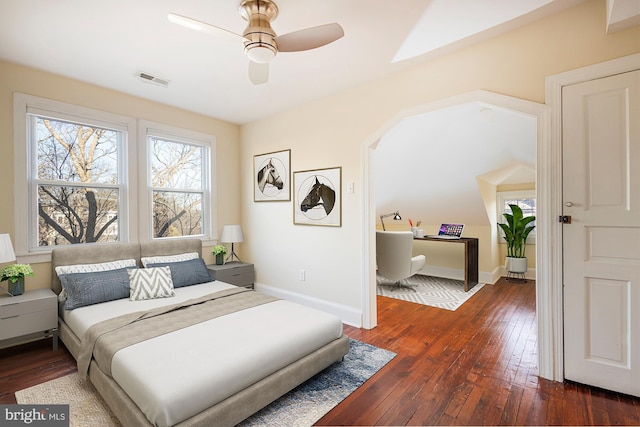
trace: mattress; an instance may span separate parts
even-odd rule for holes
[[[336,339],[342,335],[342,324],[339,318],[320,311],[283,300],[279,300],[220,317],[145,341],[118,351],[113,358],[111,367],[113,377],[124,391],[138,406],[153,425],[170,426],[193,416]],[[175,289],[176,297],[132,302],[127,299],[108,302],[64,312],[63,319],[80,338],[91,325],[114,316],[179,302],[234,286],[217,281],[204,284]]]

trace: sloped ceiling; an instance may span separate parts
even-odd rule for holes
[[[375,196],[378,215],[398,210],[404,219],[420,220],[425,224],[439,224],[443,222],[460,222],[469,225],[490,225],[484,204],[478,189],[477,178],[493,181],[495,185],[525,181],[531,182],[534,178],[536,151],[536,119],[528,115],[479,102],[471,102],[461,105],[406,118],[389,131],[380,141],[375,153]]]
[[[241,34],[246,24],[238,13],[239,0],[119,0],[99,1],[77,0],[1,0],[0,8],[0,59],[36,68],[239,124],[255,121],[381,77],[435,56],[442,49],[454,49],[483,40],[572,6],[585,0],[363,0],[276,0],[281,13],[273,23],[273,29],[280,34],[333,22],[341,23],[346,35],[334,43],[311,51],[279,54],[270,64],[269,84],[253,86],[247,75],[248,62],[241,43],[194,31],[169,22],[166,14],[176,12]],[[139,80],[138,72],[151,74],[169,82],[168,87],[161,87]],[[392,61],[402,45],[404,60]],[[426,41],[439,41],[437,45],[430,46]]]
[[[612,33],[636,26],[640,25],[640,0],[607,0],[606,4],[607,8],[607,33]]]

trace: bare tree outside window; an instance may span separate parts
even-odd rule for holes
[[[46,246],[111,241],[117,241],[119,237],[118,228],[119,202],[118,161],[119,142],[122,132],[76,123],[33,116],[37,151],[38,233],[38,246]]]
[[[22,214],[16,216],[16,239],[23,250],[35,253],[62,245],[147,240],[161,238],[196,236],[205,239],[211,238],[211,226],[215,221],[215,212],[210,212],[215,196],[212,186],[211,158],[215,158],[215,136],[195,131],[44,99],[18,93],[14,100],[16,111],[23,111],[16,119],[14,151],[27,159],[25,168],[16,170],[16,198]]]
[[[204,233],[203,227],[204,175],[204,169],[205,147],[149,136],[149,147],[151,162],[151,181],[153,205],[153,234],[155,238],[200,235]]]

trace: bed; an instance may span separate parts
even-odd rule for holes
[[[52,290],[60,295],[59,337],[78,362],[78,373],[87,376],[124,426],[199,426],[204,425],[233,426],[332,364],[341,360],[349,349],[349,340],[343,333],[340,319],[327,313],[222,282],[202,278],[201,240],[178,239],[137,244],[125,243],[60,247],[52,251]],[[146,295],[149,277],[161,283],[172,278],[170,289],[151,286],[153,292],[171,292],[170,296],[161,299]],[[129,286],[122,277],[131,281],[131,293],[122,298],[123,286]]]

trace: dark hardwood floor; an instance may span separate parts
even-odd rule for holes
[[[350,337],[396,352],[397,356],[373,377],[319,421],[317,425],[620,425],[640,425],[640,399],[575,384],[553,382],[537,377],[537,330],[535,312],[535,283],[518,284],[501,279],[494,285],[486,285],[467,302],[454,312],[378,296],[378,326],[372,330],[344,327]]]
[[[495,285],[487,285],[468,302],[454,312],[378,296],[378,328],[367,330],[345,326],[345,331],[350,337],[396,352],[397,356],[373,377],[320,420],[317,425],[634,425],[640,425],[640,399],[572,383],[557,383],[537,377],[536,323],[535,316],[535,284],[530,281],[526,284],[509,283],[502,279]],[[0,350],[0,403],[15,403],[14,392],[76,371],[75,362],[63,345],[55,352],[51,350],[51,339]]]

